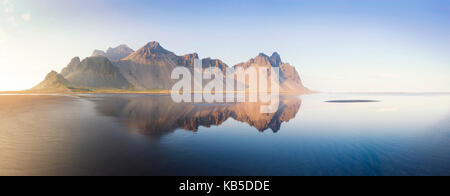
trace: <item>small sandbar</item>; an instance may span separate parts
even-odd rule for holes
[[[381,102],[378,100],[328,100],[330,101],[326,101],[324,102],[331,103],[366,103]]]

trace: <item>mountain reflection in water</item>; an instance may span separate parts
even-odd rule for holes
[[[272,114],[260,114],[260,103],[204,104],[173,103],[170,96],[152,95],[136,95],[90,94],[88,95],[52,96],[48,95],[36,96],[20,95],[0,96],[0,175],[117,175],[230,176],[354,175],[450,175],[450,95],[430,94],[319,94],[300,96],[301,100],[294,97],[282,97],[278,111]],[[346,104],[327,103],[326,100],[381,100],[377,102],[365,102]]]
[[[196,132],[200,126],[208,127],[220,125],[231,118],[237,121],[246,123],[261,132],[271,129],[274,132],[278,132],[283,122],[287,122],[295,117],[301,106],[301,100],[296,97],[282,97],[277,112],[268,114],[260,113],[260,107],[267,103],[218,103],[214,104],[206,103],[177,103],[173,102],[170,96],[114,96],[90,99],[96,103],[96,110],[102,115],[116,117],[123,123],[131,129],[136,131],[141,134],[158,137],[167,133],[171,133],[178,129],[182,129]]]

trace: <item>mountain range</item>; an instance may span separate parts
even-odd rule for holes
[[[171,79],[171,73],[173,69],[179,66],[185,67],[192,71],[194,70],[194,60],[199,59],[199,55],[195,53],[179,56],[172,52],[165,49],[157,42],[150,42],[138,50],[135,51],[126,45],[121,45],[114,48],[109,48],[106,52],[99,50],[95,50],[91,56],[82,60],[78,57],[73,58],[67,66],[59,73],[54,71],[50,72],[40,84],[31,89],[32,91],[73,92],[77,90],[82,90],[95,91],[103,89],[139,91],[157,89],[170,90],[176,81]],[[246,62],[235,65],[234,68],[265,67],[269,68],[274,67],[280,68],[280,91],[285,92],[310,93],[311,91],[303,85],[299,75],[294,66],[283,62],[279,54],[275,52],[270,56],[266,55],[262,53]],[[224,70],[230,66],[218,59],[202,58],[203,68],[215,67]]]

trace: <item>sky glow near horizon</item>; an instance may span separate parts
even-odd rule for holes
[[[402,0],[395,1],[355,0],[330,0],[324,1],[302,0],[279,0],[215,1],[197,0],[189,1],[173,0],[131,1],[117,0],[69,0],[65,1],[51,0],[0,0],[0,86],[0,91],[28,89],[39,83],[52,70],[59,71],[69,63],[70,59],[76,56],[84,58],[90,55],[94,49],[105,49],[124,43],[136,50],[150,41],[159,41],[163,47],[180,55],[197,52],[201,58],[209,57],[221,59],[230,66],[249,60],[262,51],[268,55],[277,50],[284,62],[288,62],[296,67],[305,85],[314,90],[329,92],[450,92],[450,1]]]

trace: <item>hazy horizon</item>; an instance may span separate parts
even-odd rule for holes
[[[75,1],[44,0],[39,2],[23,0],[0,0],[0,91],[29,89],[40,82],[50,70],[59,71],[69,63],[70,59],[76,56],[83,58],[88,56],[96,49],[105,50],[110,47],[126,44],[136,50],[150,41],[159,41],[162,46],[178,55],[197,52],[201,58],[210,57],[220,59],[231,66],[254,57],[260,52],[270,54],[275,51],[279,53],[282,59],[296,67],[306,87],[323,92],[450,92],[450,38],[450,2],[446,1],[302,1],[285,0],[241,1],[212,2],[208,1],[153,1],[129,3],[121,0]]]

